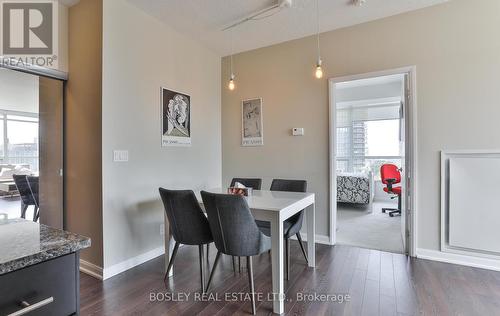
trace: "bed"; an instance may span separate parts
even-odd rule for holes
[[[369,204],[372,202],[374,195],[374,189],[373,174],[372,172],[360,173],[353,173],[341,172],[337,174],[337,202],[349,203],[364,204]]]

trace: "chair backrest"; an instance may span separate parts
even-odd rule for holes
[[[307,190],[307,181],[303,180],[293,180],[277,179],[273,179],[270,189],[272,191],[277,191],[298,192],[306,192]]]
[[[258,178],[233,178],[230,186],[233,187],[237,181],[247,187],[249,187],[255,190],[259,190],[261,189],[262,179]]]
[[[163,188],[159,188],[159,192],[163,202],[165,210],[174,239],[181,244],[196,245],[207,243],[212,241],[212,236],[208,221],[201,208],[193,191],[191,190],[168,190]]]
[[[401,174],[397,166],[393,164],[383,164],[380,169],[381,175],[381,179],[383,184],[388,184],[387,179],[396,179],[396,180],[393,184],[402,182],[401,181]]]
[[[204,205],[208,215],[208,218],[214,239],[215,244],[218,250],[225,254],[236,256],[253,256],[262,252],[262,240],[266,237],[259,229],[244,197],[238,195],[218,194],[202,191],[201,193]]]
[[[276,191],[299,192],[307,192],[307,181],[303,180],[295,180],[277,179],[273,179],[270,189],[272,191]],[[289,218],[290,219],[286,220],[292,224],[291,229],[294,233],[300,231],[302,225],[304,213],[302,209],[301,211]],[[284,233],[288,236],[289,232]]]
[[[35,202],[28,183],[27,176],[25,175],[14,175],[12,176],[16,185],[17,189],[18,190],[23,203],[26,205],[35,205]]]
[[[27,176],[26,178],[29,186],[30,192],[31,193],[37,207],[38,205],[39,207],[39,177],[37,176]]]

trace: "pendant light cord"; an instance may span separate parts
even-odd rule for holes
[[[233,62],[234,46],[234,35],[233,37],[234,32],[232,28],[231,33],[231,51],[230,62],[231,74],[231,78],[234,74],[233,67]]]
[[[320,44],[320,28],[319,11],[319,0],[316,0],[316,9],[317,27],[317,45],[318,59],[318,63],[321,59]]]

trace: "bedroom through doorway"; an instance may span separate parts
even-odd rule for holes
[[[335,203],[335,243],[397,253],[407,253],[407,225],[405,180],[407,143],[406,105],[408,98],[408,74],[396,73],[387,75],[331,81],[330,88],[333,103],[332,110],[331,138],[334,142],[331,149],[332,177],[332,194],[336,197],[330,202]]]

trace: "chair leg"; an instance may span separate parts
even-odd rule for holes
[[[168,264],[167,270],[164,277],[164,283],[168,276],[170,271],[173,265],[174,261],[175,258],[180,244],[179,242],[175,242],[175,243],[172,255],[169,261],[169,266]]]
[[[241,257],[238,256],[238,268],[240,274],[241,272]]]
[[[37,222],[39,217],[39,209],[36,205],[34,206],[33,221],[36,222]]]
[[[307,264],[308,264],[308,259],[303,243],[300,232],[296,234],[297,239],[299,242],[299,244],[305,259]]]
[[[26,217],[26,213],[28,206],[21,202],[21,218],[25,219]]]
[[[232,264],[234,273],[236,273],[236,267],[235,256],[232,256]]]
[[[210,244],[208,242],[206,245],[207,250],[206,248],[206,257],[208,263],[209,261],[209,252],[210,246],[209,248]]]
[[[247,258],[247,266],[250,289],[251,300],[252,308],[252,314],[254,315],[256,314],[255,301],[255,292],[254,287],[253,272],[252,259],[249,255]]]
[[[396,216],[394,215],[397,214],[401,215],[401,211],[399,210],[395,210],[390,212],[389,211],[389,216],[392,217]]]
[[[290,258],[289,259],[290,248],[290,242],[288,238],[285,238],[285,279],[288,280],[289,280]]]
[[[221,256],[221,252],[219,251],[218,251],[213,265],[212,270],[209,277],[206,287],[205,292],[208,292],[213,276],[215,270],[218,264],[219,260]],[[233,255],[233,259],[234,261],[234,257]],[[234,263],[233,266],[234,268]]]
[[[205,262],[204,255],[204,245],[199,245],[199,260],[200,268],[201,286],[201,291],[204,295],[205,291],[205,287],[204,268],[204,260]]]

